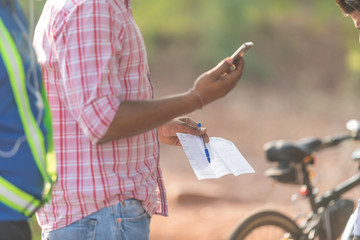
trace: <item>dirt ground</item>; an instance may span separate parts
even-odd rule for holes
[[[233,142],[255,170],[256,173],[236,176],[227,175],[218,179],[198,181],[182,149],[180,148],[162,145],[161,160],[169,202],[169,210],[170,216],[166,218],[157,216],[153,217],[151,227],[151,240],[196,240],[200,239],[215,240],[227,239],[240,220],[252,212],[262,208],[277,209],[291,216],[295,215],[300,209],[307,209],[303,202],[297,202],[296,208],[292,206],[290,198],[292,194],[297,192],[300,187],[277,184],[264,176],[264,170],[271,166],[265,159],[262,148],[265,143],[272,140],[281,139],[295,140],[310,136],[322,136],[346,132],[345,125],[346,121],[353,118],[360,119],[355,103],[349,98],[345,98],[340,95],[316,93],[309,94],[281,91],[277,89],[263,89],[239,84],[237,88],[226,98],[206,107],[202,110],[190,115],[208,129],[208,135],[221,137]],[[356,172],[356,164],[351,158],[351,152],[357,147],[359,143],[347,142],[338,147],[319,153],[316,164],[313,168],[316,173],[314,181],[320,193],[329,189]],[[360,194],[359,189],[354,189],[347,196],[355,201]]]
[[[298,211],[305,210],[307,205],[302,201],[298,201],[295,208],[291,203],[291,195],[297,192],[300,187],[277,184],[264,176],[264,171],[272,165],[264,159],[263,146],[266,142],[278,139],[296,140],[308,136],[325,136],[333,134],[346,132],[345,124],[348,119],[360,119],[360,113],[357,100],[339,93],[326,93],[314,91],[304,92],[296,90],[287,91],[276,87],[271,88],[251,85],[242,82],[225,98],[220,100],[189,116],[202,123],[208,130],[209,136],[221,137],[234,143],[255,170],[255,174],[248,174],[236,176],[227,175],[218,179],[198,181],[181,147],[161,145],[161,161],[169,203],[169,217],[154,216],[152,220],[150,240],[223,240],[227,239],[240,220],[249,214],[259,209],[277,209],[291,216],[295,215]],[[360,144],[355,142],[346,142],[335,148],[324,151],[318,154],[316,163],[313,168],[316,174],[314,180],[315,185],[321,193],[336,185],[357,171],[357,164],[350,157],[352,152]],[[171,88],[157,90],[165,95],[186,90],[186,86],[175,86]],[[360,188],[355,188],[347,194],[348,198],[355,200],[360,196]],[[40,239],[38,225],[32,220],[32,229],[35,235],[34,239]]]

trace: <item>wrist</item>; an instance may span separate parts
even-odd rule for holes
[[[202,97],[199,93],[198,91],[193,88],[191,90],[190,88],[190,93],[195,96],[196,96],[196,103],[197,101],[199,108],[197,109],[201,109],[203,108],[205,104],[204,105],[204,101]]]

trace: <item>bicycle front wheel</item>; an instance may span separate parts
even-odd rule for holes
[[[298,240],[302,239],[302,232],[295,222],[288,217],[276,211],[262,211],[252,215],[239,224],[235,230],[231,235],[230,240],[260,240]]]

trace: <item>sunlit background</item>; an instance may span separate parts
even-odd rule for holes
[[[245,55],[245,70],[241,82],[227,97],[191,115],[208,128],[209,135],[222,137],[233,142],[255,168],[256,174],[235,177],[227,176],[217,180],[197,181],[181,148],[162,146],[161,162],[170,201],[170,218],[154,217],[152,225],[152,239],[225,239],[241,217],[249,211],[265,205],[289,204],[290,194],[298,189],[287,186],[273,186],[271,181],[263,176],[263,171],[270,166],[265,160],[262,150],[263,144],[274,139],[296,139],[309,136],[322,136],[345,131],[345,124],[348,119],[359,118],[360,57],[359,32],[354,27],[350,18],[344,17],[333,0],[177,0],[133,0],[132,7],[134,16],[145,38],[150,65],[152,80],[155,86],[155,96],[159,97],[188,90],[197,76],[231,54],[242,42],[251,41],[256,45]],[[326,153],[323,157],[327,161],[318,160],[316,182],[322,192],[357,171],[356,165],[350,158],[351,151],[358,145],[350,143]],[[36,23],[45,1],[34,1],[33,12],[29,0],[20,0],[27,15],[33,18],[31,22]],[[185,204],[178,199],[189,195],[194,196],[192,204]],[[36,222],[32,220],[34,239],[40,239]],[[202,229],[192,230],[200,217]],[[207,198],[216,199],[216,204],[202,201]],[[358,188],[351,197],[355,199],[360,195]],[[251,208],[242,209],[250,204]],[[187,231],[182,230],[185,224]]]
[[[181,64],[197,73],[207,69],[221,59],[231,54],[234,49],[244,41],[253,41],[257,46],[247,58],[247,64],[246,77],[251,84],[289,84],[292,88],[294,83],[299,87],[325,87],[333,91],[350,91],[359,81],[360,64],[355,64],[360,61],[360,51],[358,51],[358,31],[354,28],[350,18],[343,17],[334,0],[325,1],[315,0],[274,0],[270,1],[258,0],[211,0],[174,0],[170,1],[162,0],[134,0],[132,4],[133,13],[146,41],[150,62],[155,64],[160,63],[170,70],[176,67],[176,60],[180,60]],[[19,0],[29,18],[30,25],[35,25],[46,0]]]

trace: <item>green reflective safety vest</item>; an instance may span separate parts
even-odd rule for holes
[[[0,176],[0,201],[10,208],[23,214],[28,217],[32,215],[45,203],[50,200],[53,185],[56,180],[56,168],[55,155],[52,134],[51,115],[49,105],[46,98],[44,87],[41,88],[41,97],[45,108],[44,121],[47,131],[47,141],[46,143],[43,135],[36,121],[31,109],[26,89],[26,84],[24,68],[20,54],[17,49],[16,45],[1,18],[0,19],[0,53],[5,65],[17,107],[29,146],[36,164],[43,179],[44,183],[44,187],[42,191],[42,199],[38,199],[9,182],[4,178]]]

